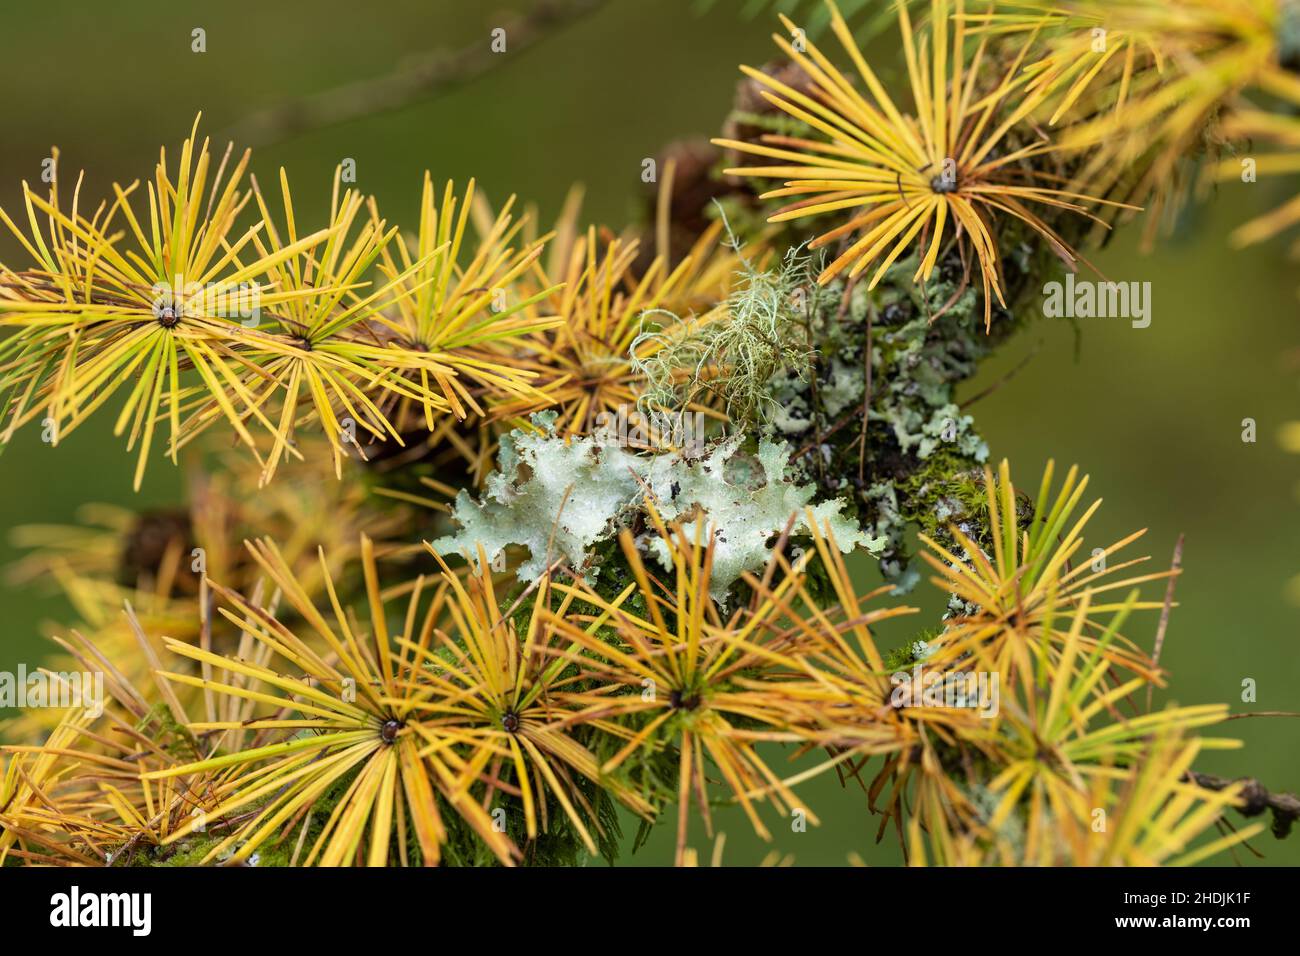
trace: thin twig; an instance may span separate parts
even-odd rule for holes
[[[1230,720],[1242,719],[1256,717],[1274,717],[1295,718],[1300,717],[1300,712],[1274,711],[1255,711],[1253,712],[1244,712],[1231,714],[1224,718],[1225,721]]]
[[[1152,662],[1153,666],[1158,665],[1166,634],[1174,595],[1174,591],[1179,572],[1181,568],[1181,558],[1185,535],[1180,533],[1175,546],[1171,563],[1171,572],[1167,582],[1165,597],[1157,628],[1153,651]],[[1148,684],[1146,709],[1150,712],[1154,685]]]
[[[858,447],[859,465],[858,470],[859,491],[865,482],[866,445],[869,421],[869,413],[873,390],[872,375],[872,358],[874,306],[869,306],[867,312],[864,351],[864,396],[862,410],[862,422]],[[850,283],[849,290],[853,289]]]
[[[959,403],[959,408],[964,409],[993,393],[1008,382],[1033,360],[1042,348],[1041,341],[1021,361],[1001,378],[985,389]]]

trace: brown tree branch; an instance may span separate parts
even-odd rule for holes
[[[1240,797],[1242,803],[1236,808],[1241,815],[1247,817],[1257,816],[1268,810],[1272,812],[1273,821],[1272,828],[1274,835],[1280,839],[1288,835],[1295,821],[1300,818],[1300,798],[1290,793],[1270,792],[1254,778],[1241,778],[1234,780],[1213,775],[1189,771],[1186,776],[1194,783],[1206,789],[1221,791],[1239,782],[1243,787]]]
[[[493,53],[489,35],[457,51],[438,50],[422,56],[409,65],[385,75],[346,84],[303,98],[253,113],[227,130],[227,138],[245,145],[258,146],[283,140],[304,132],[398,109],[441,90],[452,89],[488,72],[493,67],[603,5],[607,0],[536,0],[531,10],[503,21],[499,26],[505,30],[507,53]]]

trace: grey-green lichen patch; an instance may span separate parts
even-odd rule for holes
[[[809,532],[809,515],[821,527],[828,527],[845,554],[857,547],[879,552],[886,540],[865,533],[835,499],[814,503],[815,487],[790,480],[790,447],[783,442],[760,441],[756,454],[741,451],[743,436],[737,435],[714,445],[697,459],[677,454],[636,454],[623,449],[606,434],[565,440],[552,432],[549,417],[534,416],[539,432],[514,431],[502,441],[500,469],[488,478],[484,500],[476,502],[464,491],[457,498],[452,516],[462,530],[432,542],[439,554],[474,553],[481,545],[489,561],[510,545],[527,547],[530,556],[517,569],[522,581],[536,580],[557,558],[591,581],[598,575],[597,546],[627,526],[649,499],[666,522],[703,520],[714,534],[712,593],[719,601],[744,572],[762,569],[776,540],[789,524],[793,535]],[[665,565],[669,557],[662,542],[645,537],[642,543]]]
[[[860,546],[872,552],[879,551],[886,541],[865,534],[855,521],[841,513],[844,505],[839,499],[812,504],[814,485],[798,485],[788,479],[790,447],[783,442],[761,441],[748,481],[735,478],[744,457],[739,451],[740,437],[736,436],[717,446],[708,456],[698,462],[659,459],[652,470],[650,484],[661,512],[669,520],[686,519],[701,513],[715,533],[712,579],[713,597],[722,600],[728,588],[746,572],[759,569],[768,561],[772,545],[793,517],[792,534],[809,533],[809,514],[818,527],[828,527],[845,554]],[[653,540],[650,549],[666,567],[670,557],[662,540]]]
[[[599,569],[587,566],[594,545],[614,532],[616,518],[640,500],[645,461],[615,444],[588,437],[566,441],[553,433],[554,413],[542,413],[532,418],[541,431],[528,432],[518,429],[501,438],[498,469],[487,478],[483,500],[477,503],[464,489],[458,493],[452,517],[461,527],[459,533],[437,539],[432,545],[440,554],[474,554],[480,545],[490,562],[510,544],[527,547],[530,557],[517,569],[522,580],[535,581],[555,559],[563,559],[580,574],[595,574]]]
[[[919,458],[926,459],[941,447],[952,449],[958,454],[982,463],[987,460],[989,452],[986,442],[973,430],[973,418],[968,415],[962,415],[957,404],[949,403],[936,409],[929,419],[921,426],[917,452]]]

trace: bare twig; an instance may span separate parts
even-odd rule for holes
[[[1180,534],[1175,546],[1171,562],[1171,572],[1167,582],[1165,597],[1157,628],[1153,650],[1152,665],[1158,665],[1165,638],[1174,596],[1174,591],[1179,572],[1181,568],[1181,558],[1185,535]],[[1147,710],[1150,711],[1154,686],[1149,684],[1147,690]]]
[[[864,351],[864,396],[862,408],[862,421],[858,446],[858,480],[860,488],[865,482],[866,445],[873,388],[872,375],[872,360],[874,306],[870,306],[867,311]],[[848,289],[852,290],[852,282]]]
[[[1041,341],[1014,367],[1010,370],[1000,379],[981,391],[959,403],[959,408],[964,409],[996,391],[1008,382],[1033,360],[1042,348]]]
[[[494,53],[487,36],[457,51],[438,50],[425,55],[389,74],[348,83],[316,94],[253,113],[226,132],[231,140],[254,146],[280,141],[304,132],[402,108],[437,91],[455,88],[485,73],[510,57]],[[531,10],[502,21],[509,53],[517,54],[604,4],[607,0],[537,0]]]

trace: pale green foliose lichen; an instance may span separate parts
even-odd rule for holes
[[[664,521],[704,519],[716,538],[712,574],[712,595],[720,601],[743,573],[764,567],[776,539],[792,520],[791,535],[807,534],[809,518],[829,530],[845,554],[860,546],[877,553],[887,541],[864,533],[854,520],[842,513],[843,502],[834,499],[813,504],[814,486],[797,484],[789,478],[789,445],[762,440],[755,456],[740,452],[742,436],[733,436],[694,459],[677,454],[633,454],[603,434],[566,440],[552,433],[550,416],[534,416],[541,432],[515,431],[503,438],[498,470],[489,477],[482,502],[461,491],[452,514],[461,531],[432,542],[440,554],[475,554],[480,546],[489,562],[510,545],[527,547],[530,556],[517,568],[520,579],[531,583],[559,558],[590,581],[597,577],[596,546],[614,536],[650,498]],[[641,543],[662,563],[669,561],[664,543],[656,539]]]
[[[722,600],[728,588],[746,572],[762,568],[769,558],[774,540],[794,517],[791,535],[809,532],[809,517],[820,527],[828,527],[844,554],[860,546],[874,553],[886,544],[885,539],[868,536],[852,519],[842,515],[843,503],[837,499],[811,504],[816,489],[811,485],[798,485],[787,478],[791,450],[787,444],[761,440],[756,458],[758,468],[737,479],[736,472],[747,463],[737,452],[741,439],[738,435],[718,445],[706,457],[694,462],[660,456],[651,472],[649,484],[661,513],[670,520],[684,519],[701,512],[716,533],[712,572],[712,596]],[[667,567],[669,556],[662,540],[651,541],[651,551]]]
[[[462,527],[459,533],[437,539],[431,544],[441,554],[474,554],[480,546],[490,562],[509,545],[527,546],[530,557],[517,569],[521,580],[534,581],[557,559],[564,559],[578,574],[593,575],[598,569],[587,566],[592,547],[613,532],[614,519],[638,501],[644,492],[637,480],[644,468],[644,461],[615,444],[588,438],[567,441],[552,434],[553,412],[533,416],[542,432],[513,431],[501,439],[497,470],[487,478],[483,500],[477,503],[463,488],[457,496],[452,517]]]

